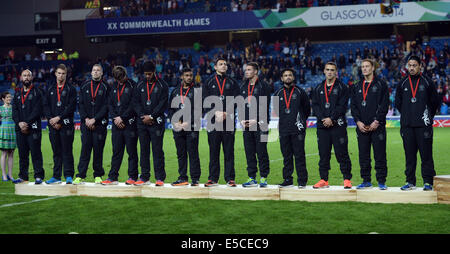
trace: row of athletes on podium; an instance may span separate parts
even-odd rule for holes
[[[324,68],[325,79],[312,90],[311,100],[303,89],[295,85],[295,69],[284,69],[281,73],[282,87],[273,92],[273,86],[258,78],[259,67],[257,63],[248,63],[245,68],[245,78],[241,84],[226,74],[228,68],[226,59],[218,58],[215,62],[215,72],[202,87],[193,83],[193,71],[185,68],[181,74],[181,83],[170,93],[167,84],[155,75],[155,64],[149,60],[143,67],[145,79],[137,83],[128,78],[124,67],[117,66],[113,69],[114,83],[111,87],[102,81],[103,71],[101,65],[92,66],[91,78],[81,85],[78,97],[78,108],[81,120],[81,151],[78,166],[78,173],[74,179],[74,160],[73,156],[74,124],[73,116],[77,106],[77,90],[66,81],[67,68],[60,64],[55,71],[56,83],[43,91],[32,84],[33,76],[31,71],[25,69],[21,75],[22,88],[13,96],[12,109],[16,130],[20,169],[19,178],[13,181],[17,184],[28,182],[29,153],[31,153],[36,185],[44,182],[44,173],[41,148],[41,116],[48,118],[49,138],[52,146],[54,163],[53,176],[46,184],[59,184],[63,173],[67,184],[84,184],[92,150],[93,154],[93,175],[96,183],[106,185],[118,184],[119,171],[126,147],[128,155],[128,180],[124,183],[137,186],[150,184],[150,145],[152,146],[153,164],[156,182],[154,186],[163,186],[166,176],[163,142],[165,127],[165,110],[169,111],[169,119],[181,114],[173,124],[173,135],[177,152],[179,178],[171,185],[178,186],[188,185],[188,162],[192,186],[198,186],[201,173],[199,154],[199,118],[192,117],[185,122],[180,111],[189,111],[191,116],[196,116],[197,105],[201,105],[201,115],[208,114],[207,135],[209,147],[209,175],[205,187],[217,186],[220,175],[220,145],[224,148],[224,178],[228,187],[236,187],[234,160],[235,128],[234,124],[237,107],[225,108],[228,100],[241,96],[249,101],[239,114],[242,127],[248,175],[248,179],[242,187],[267,187],[270,168],[267,147],[269,105],[271,100],[277,100],[279,120],[278,124],[280,148],[283,156],[283,182],[277,185],[281,188],[294,187],[293,171],[295,166],[298,188],[305,188],[308,181],[305,152],[306,121],[312,110],[317,118],[317,141],[319,152],[319,167],[320,179],[312,188],[329,188],[328,179],[332,146],[341,171],[344,189],[352,189],[352,166],[348,151],[347,120],[345,115],[350,101],[351,113],[357,124],[357,136],[362,183],[358,185],[358,189],[371,187],[371,160],[370,151],[373,146],[376,176],[379,189],[386,190],[387,163],[386,156],[386,117],[389,101],[389,92],[386,83],[375,75],[375,63],[369,59],[362,60],[361,68],[364,78],[349,88],[337,78],[337,68],[335,62],[328,62]],[[415,189],[416,179],[417,150],[421,155],[424,190],[431,190],[435,173],[432,153],[433,119],[439,104],[436,88],[430,78],[421,73],[421,60],[412,55],[407,62],[409,74],[399,82],[396,89],[395,104],[401,115],[401,135],[403,140],[406,160],[405,165],[406,184],[400,188],[406,190]],[[113,153],[108,178],[104,181],[103,152],[107,136],[108,118],[113,120],[111,135]],[[216,99],[221,108],[211,106],[216,103],[205,103],[207,97]],[[255,110],[251,107],[260,107],[264,97],[266,108]],[[137,144],[138,140],[140,144],[140,160],[138,160]],[[200,89],[202,94],[200,98],[196,98],[195,94]],[[139,175],[138,162],[142,171]],[[257,182],[258,167],[260,178]]]

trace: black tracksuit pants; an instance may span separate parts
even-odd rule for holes
[[[77,177],[86,178],[86,175],[90,160],[92,149],[93,151],[93,168],[94,172],[93,174],[94,178],[97,177],[101,177],[104,175],[103,160],[103,152],[107,135],[107,130],[106,126],[99,125],[92,131],[88,129],[84,123],[81,126],[81,137],[82,145],[78,167],[78,172]]]
[[[62,129],[56,130],[49,124],[49,137],[53,152],[53,159],[54,163],[53,172],[53,178],[61,179],[63,172],[65,178],[74,176],[74,158],[73,153],[74,131],[74,125],[67,126],[63,125]]]
[[[138,161],[137,146],[138,136],[137,129],[136,125],[126,125],[125,129],[120,129],[113,123],[112,129],[112,133],[111,137],[113,153],[111,161],[111,169],[108,175],[108,178],[114,181],[118,181],[119,172],[122,162],[124,154],[125,148],[128,154],[128,176],[134,180],[137,180],[138,176]]]
[[[177,132],[173,130],[173,135],[177,151],[178,164],[179,180],[188,180],[187,172],[188,158],[189,156],[189,164],[191,180],[199,180],[201,173],[199,154],[198,148],[199,142],[199,131],[186,131],[182,130]]]
[[[421,164],[421,168],[422,176],[424,183],[433,184],[433,178],[436,174],[434,167],[434,163],[432,155],[433,129],[432,125],[427,127],[419,127],[415,128],[407,127],[401,127],[400,131],[403,140],[403,144],[405,152],[406,164],[406,168],[405,173],[407,182],[416,185],[416,178],[417,152],[419,150],[422,163]]]
[[[337,160],[340,165],[340,169],[343,175],[343,178],[349,180],[352,178],[351,169],[351,162],[348,151],[348,140],[347,131],[346,127],[334,126],[330,128],[317,128],[318,146],[319,154],[320,158],[319,163],[319,171],[321,179],[328,181],[328,176],[330,168],[331,150],[333,145],[335,154]]]
[[[292,175],[294,171],[294,157],[295,159],[295,167],[297,174],[297,184],[305,186],[308,180],[308,174],[306,166],[305,145],[305,137],[306,133],[298,132],[300,133],[286,134],[280,134],[280,146],[283,157],[283,179],[293,184],[293,179]]]
[[[43,167],[43,159],[41,149],[41,141],[42,135],[41,131],[32,131],[28,134],[23,134],[20,130],[16,130],[16,138],[19,155],[19,177],[27,182],[29,179],[28,173],[29,167],[29,153],[31,152],[34,173],[34,177],[44,179],[45,173]]]
[[[267,150],[267,142],[261,142],[261,134],[268,134],[268,132],[261,132],[260,130],[256,131],[250,131],[244,130],[243,135],[244,147],[246,156],[248,176],[255,179],[258,169],[257,164],[257,160],[259,164],[260,174],[261,177],[267,178],[270,171],[269,162],[269,158]]]
[[[356,127],[357,138],[358,142],[359,156],[360,169],[361,177],[364,182],[371,182],[371,149],[373,146],[375,164],[376,178],[378,183],[386,183],[387,171],[386,148],[386,130],[384,126],[379,126],[374,132],[363,133]]]
[[[224,153],[224,177],[226,182],[231,180],[235,180],[234,155],[235,131],[214,131],[208,132],[208,140],[210,151],[209,174],[208,180],[211,180],[215,182],[218,182],[220,175],[220,147],[222,143]]]
[[[145,181],[149,180],[151,175],[150,170],[150,153],[152,148],[153,162],[154,169],[155,175],[155,179],[158,180],[164,181],[166,177],[165,167],[165,163],[163,147],[163,141],[165,128],[162,126],[155,125],[153,126],[138,126],[138,132],[140,147],[140,158],[141,174],[140,178]],[[150,142],[152,147],[150,147]]]

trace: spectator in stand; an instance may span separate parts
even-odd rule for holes
[[[230,4],[230,8],[232,12],[237,12],[239,7],[237,3],[233,0],[232,0]]]
[[[346,67],[346,61],[345,57],[343,53],[341,53],[338,60],[338,68],[342,69]]]
[[[131,58],[130,59],[130,66],[135,67],[136,65],[136,58],[135,54],[132,54]]]
[[[442,100],[444,104],[446,104],[449,108],[450,106],[450,90],[447,90],[446,94],[443,96],[443,100]]]
[[[274,49],[276,52],[280,52],[281,48],[281,42],[280,44],[279,40],[276,40],[275,44],[274,45]]]

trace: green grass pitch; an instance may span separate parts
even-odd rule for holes
[[[7,207],[2,205],[42,199],[46,197],[24,196],[14,195],[14,186],[9,182],[0,182],[0,217],[2,221],[1,233],[67,233],[71,232],[86,233],[213,233],[234,234],[246,233],[250,234],[287,233],[367,233],[371,232],[386,233],[450,233],[450,206],[441,204],[424,205],[412,204],[376,204],[349,202],[316,203],[287,201],[234,201],[201,199],[181,200],[150,198],[119,198],[65,197]],[[405,183],[403,145],[398,128],[388,128],[387,133],[387,147],[388,175],[386,184],[390,187],[398,187]],[[434,128],[433,156],[437,175],[450,175],[450,161],[448,157],[450,138],[450,128]],[[319,158],[316,137],[316,129],[308,129],[306,137],[306,155],[309,178],[308,185],[312,185],[319,180],[318,165]],[[164,141],[165,161],[167,177],[165,183],[169,184],[177,179],[178,171],[175,146],[171,130],[166,130]],[[270,164],[269,184],[277,184],[282,182],[282,157],[278,140],[268,144]],[[246,162],[241,131],[236,132],[235,153],[236,183],[241,184],[247,180]],[[348,128],[349,150],[352,163],[353,185],[361,183],[355,128]],[[208,176],[209,154],[206,131],[201,131],[199,148],[202,170],[201,183],[206,182]],[[46,179],[51,178],[53,164],[52,153],[47,131],[43,131],[42,146]],[[343,181],[337,161],[333,155],[331,160],[330,185],[342,185]],[[104,151],[105,180],[109,171],[112,151],[110,132]],[[77,167],[81,147],[80,134],[77,130],[74,145],[74,160]],[[127,178],[127,157],[126,152],[120,172],[119,181],[124,182]],[[418,156],[417,179],[418,187],[423,184],[420,172],[420,156]],[[16,149],[13,176],[18,177],[18,154]],[[221,159],[221,177],[219,183],[224,185],[223,172],[223,153]],[[87,181],[93,181],[92,167],[89,167]],[[30,181],[34,181],[32,170],[30,170]],[[152,167],[151,182],[155,181]],[[375,172],[373,171],[372,180],[375,184]],[[272,130],[273,135],[277,135],[276,130]]]

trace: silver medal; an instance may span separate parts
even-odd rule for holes
[[[180,104],[180,108],[183,109],[184,109],[185,105],[186,104]]]
[[[290,113],[290,109],[286,108],[285,111],[286,114],[289,114]]]
[[[59,107],[62,105],[61,101],[58,101],[56,105]]]
[[[91,101],[91,105],[94,106],[95,106],[95,102],[93,101]]]
[[[414,103],[418,100],[414,97],[412,99],[411,97],[411,102]]]
[[[151,102],[149,99],[146,103],[147,106],[150,106]]]
[[[121,102],[117,102],[117,106],[121,107],[119,106],[121,106]]]
[[[222,95],[218,98],[221,98],[219,99],[223,101],[225,97]]]
[[[330,108],[330,103],[326,102],[328,103],[325,103],[325,108]]]
[[[364,108],[366,105],[366,101],[364,99],[361,104]]]

